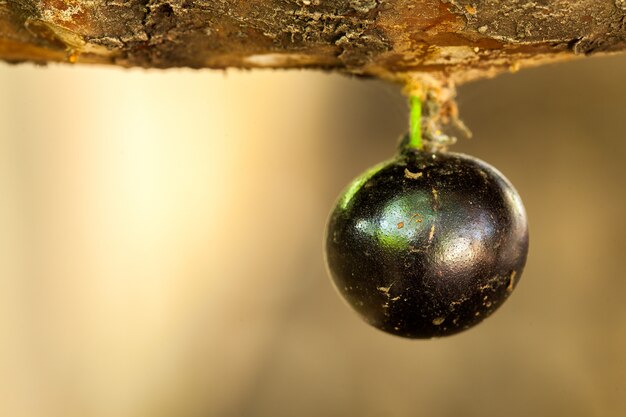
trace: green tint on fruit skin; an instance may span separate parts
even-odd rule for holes
[[[387,165],[391,162],[389,161],[384,161],[374,166],[366,171],[361,175],[352,181],[352,183],[345,189],[339,202],[339,206],[343,211],[348,207],[352,199],[368,180]]]
[[[383,213],[381,218],[386,219],[379,223],[376,235],[378,240],[382,247],[388,248],[394,250],[403,250],[408,249],[412,241],[414,241],[417,235],[424,233],[428,233],[433,215],[430,205],[430,196],[427,192],[420,191],[402,196],[389,202],[383,209]]]

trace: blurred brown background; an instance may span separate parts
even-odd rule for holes
[[[386,335],[362,323],[339,299],[326,276],[321,252],[325,218],[342,187],[365,168],[391,155],[407,123],[407,108],[398,88],[383,83],[313,72],[165,72],[60,66],[0,65],[0,415],[12,417],[319,416],[622,416],[626,414],[626,285],[623,268],[626,251],[626,56],[584,60],[520,72],[464,86],[459,90],[460,113],[475,137],[454,147],[492,163],[513,182],[524,199],[531,224],[531,250],[525,274],[514,296],[492,317],[471,331],[438,341],[410,341]]]

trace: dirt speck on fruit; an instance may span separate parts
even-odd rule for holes
[[[391,285],[387,287],[377,287],[377,291],[378,290],[388,296],[389,296],[389,292],[391,288]]]
[[[433,202],[433,209],[436,211],[439,207],[439,195],[438,191],[434,188],[432,188]]]
[[[431,227],[429,234],[428,243],[429,246],[431,244],[434,237],[435,231],[435,227],[434,223]]]
[[[468,301],[469,297],[465,295],[463,296],[457,300],[451,302],[450,305],[450,310],[453,311],[459,306],[460,306],[467,301]]]
[[[405,168],[404,173],[405,177],[409,179],[413,179],[415,180],[421,178],[423,175],[423,173],[421,172],[414,173],[412,172],[407,168]]]
[[[509,283],[507,288],[507,292],[511,293],[512,292],[514,288],[516,275],[516,271],[512,271],[509,277]]]
[[[411,216],[410,221],[414,221],[413,220],[417,223],[421,223],[423,220],[420,214],[419,213],[415,213]]]
[[[494,291],[497,287],[501,285],[501,279],[499,276],[495,276],[491,278],[484,284],[479,287],[479,291],[482,293],[488,290]]]

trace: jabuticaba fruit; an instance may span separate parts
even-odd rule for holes
[[[509,296],[520,280],[528,253],[528,231],[526,214],[520,197],[509,181],[493,167],[473,157],[455,153],[434,153],[405,148],[392,160],[375,166],[353,181],[342,194],[329,218],[325,240],[327,266],[336,288],[349,304],[366,322],[383,331],[408,338],[428,338],[452,335],[476,325],[496,310]]]

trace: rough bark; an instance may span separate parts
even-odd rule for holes
[[[30,61],[42,63],[56,61],[108,64],[157,68],[181,67],[204,68],[297,68],[314,67],[399,80],[411,73],[431,73],[459,81],[490,75],[503,70],[592,53],[617,51],[626,48],[626,0],[269,0],[0,0],[0,59],[12,62]]]

